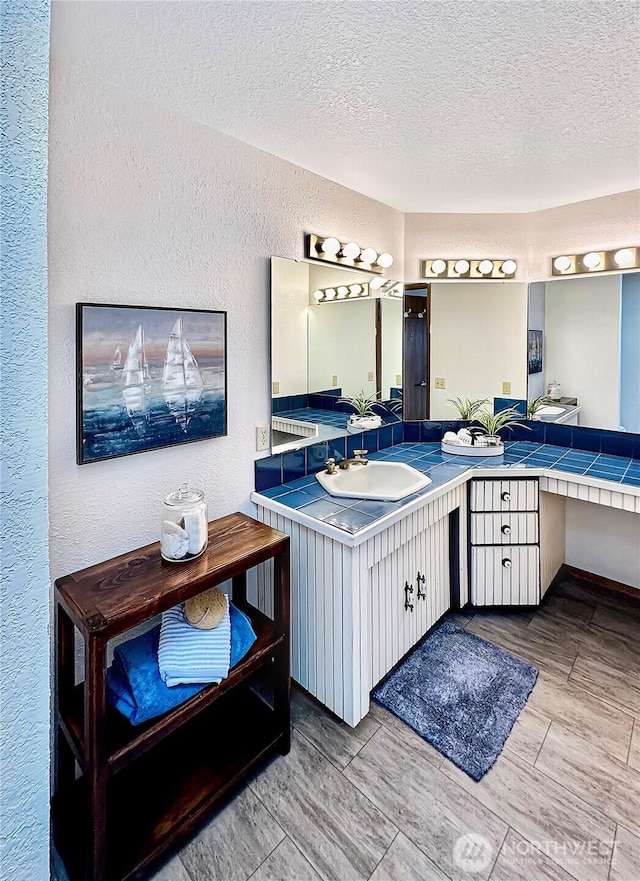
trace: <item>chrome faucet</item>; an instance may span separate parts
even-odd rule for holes
[[[368,451],[364,449],[354,450],[354,458],[345,458],[339,462],[339,469],[346,470],[353,464],[367,465],[369,460],[363,457]]]

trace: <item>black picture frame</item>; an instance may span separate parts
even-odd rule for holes
[[[541,373],[543,369],[543,330],[528,330],[528,375]]]
[[[80,465],[227,435],[227,313],[223,311],[128,305],[76,303],[76,379],[77,461]]]

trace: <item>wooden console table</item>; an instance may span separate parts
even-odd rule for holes
[[[194,832],[219,801],[231,792],[270,755],[290,751],[289,549],[289,537],[238,512],[210,523],[208,548],[200,558],[184,564],[166,563],[161,557],[158,542],[55,581],[55,660],[56,792],[52,803],[55,842],[72,881],[120,881],[145,878],[159,858]],[[232,578],[233,604],[248,614],[258,638],[249,652],[220,684],[208,686],[174,710],[135,727],[106,703],[107,641],[199,593]],[[249,569],[273,558],[274,617],[269,619],[247,601],[246,576]],[[85,681],[75,685],[74,662],[77,630],[85,642]]]

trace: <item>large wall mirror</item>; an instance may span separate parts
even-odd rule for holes
[[[347,414],[334,412],[326,398],[364,394],[389,399],[402,395],[402,284],[374,274],[273,256],[271,267],[272,450],[278,452],[332,437],[346,434]],[[330,292],[320,300],[316,295],[317,291]],[[308,396],[323,395],[310,401]]]
[[[496,398],[523,400],[545,396],[550,381],[559,383],[562,405],[572,407],[571,424],[602,429],[640,433],[640,272],[569,277],[528,284],[513,281],[436,282],[424,286],[428,303],[429,342],[424,374],[428,389],[427,419],[448,421],[458,417],[450,402],[453,398],[488,399],[492,407]],[[274,257],[272,261],[272,377],[275,384],[274,415],[278,399],[340,389],[343,395],[381,393],[384,398],[399,394],[402,381],[403,306],[399,297],[391,295],[318,303],[313,291],[371,280],[374,276],[326,266]],[[306,441],[274,433],[273,448],[277,451],[345,433],[343,414],[333,414],[333,425],[323,425]],[[545,415],[543,421],[567,421],[565,413]]]
[[[545,394],[549,381],[559,383],[562,396],[576,400],[579,409],[577,424],[595,428],[640,433],[640,272],[572,277],[530,284],[529,294],[529,329],[540,333],[531,337],[532,345],[537,336],[542,345],[535,372],[529,375],[528,393],[530,398]]]

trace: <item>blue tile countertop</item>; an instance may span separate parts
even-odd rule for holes
[[[501,468],[533,469],[550,468],[555,471],[608,481],[627,487],[640,487],[640,460],[532,442],[518,442],[506,443],[504,456],[485,458],[456,456],[441,452],[439,443],[402,443],[371,454],[367,458],[373,461],[405,462],[431,478],[432,482],[427,488],[398,502],[350,499],[331,496],[325,492],[312,474],[260,491],[261,495],[352,534],[363,529],[382,517],[400,509],[420,497],[425,496],[474,468],[482,469]]]

